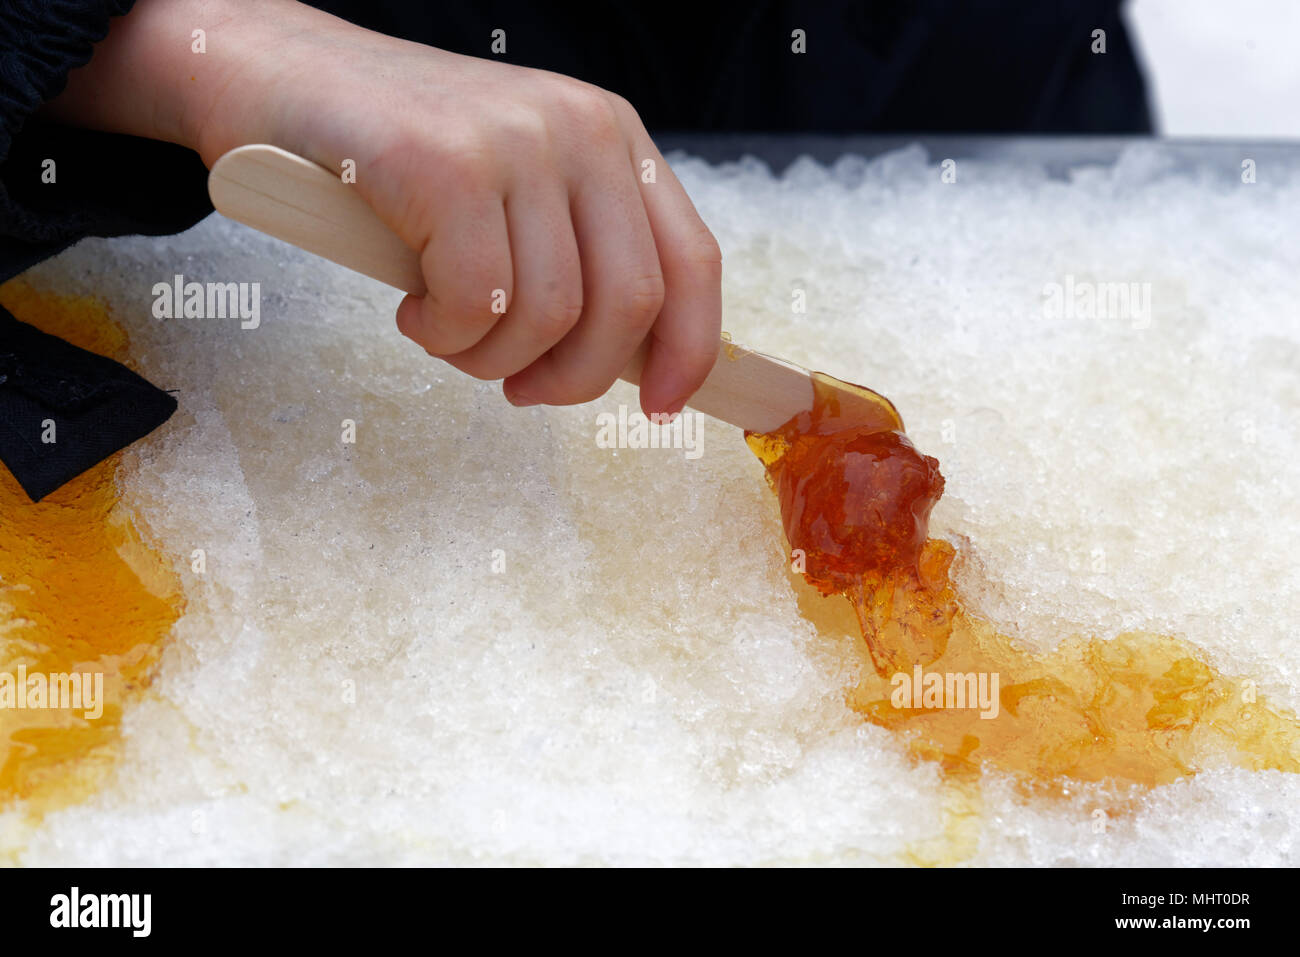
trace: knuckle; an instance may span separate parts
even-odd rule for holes
[[[453,354],[461,351],[479,339],[493,323],[495,317],[486,303],[461,291],[452,290],[440,296],[431,293],[428,302],[428,321],[425,326],[430,343],[426,345],[430,350],[443,355]]]
[[[717,240],[706,227],[702,227],[690,240],[683,243],[675,244],[671,251],[674,263],[701,273],[711,280],[720,281],[722,273],[722,254]]]
[[[666,292],[665,282],[661,273],[656,272],[646,274],[625,284],[618,292],[614,312],[619,321],[635,328],[648,327],[658,315],[664,304]]]
[[[523,150],[531,152],[537,149],[549,139],[549,129],[543,116],[536,109],[518,108],[509,111],[500,121],[500,128],[504,137],[512,150]]]
[[[577,323],[583,311],[582,299],[558,298],[545,303],[536,313],[533,323],[541,338],[549,342],[557,341],[571,330]]]
[[[551,90],[550,97],[560,110],[572,119],[584,119],[601,115],[609,110],[609,95],[594,85],[562,77]]]
[[[583,83],[569,82],[562,84],[555,97],[558,112],[565,127],[580,134],[583,140],[590,146],[607,145],[621,140],[622,136],[618,121],[618,114],[611,95],[597,87]]]
[[[617,93],[608,92],[603,95],[612,110],[615,117],[625,120],[631,120],[640,123],[639,113],[630,101]]]
[[[722,264],[722,254],[720,246],[710,230],[704,228],[694,244],[690,247],[690,253],[694,261],[701,266],[713,267],[720,272]]]
[[[480,239],[467,230],[461,234],[465,240],[456,254],[448,257],[441,265],[434,263],[427,272],[443,274],[443,282],[435,284],[445,307],[460,316],[501,315],[513,304],[512,268],[508,250],[498,248],[492,237]]]
[[[490,151],[486,144],[476,137],[453,137],[433,150],[431,169],[439,188],[463,194],[473,194],[493,189],[494,177]]]
[[[479,287],[471,288],[459,288],[450,292],[441,304],[440,315],[445,319],[460,326],[477,328],[490,323],[496,318],[492,311],[490,298],[485,294],[481,294]]]

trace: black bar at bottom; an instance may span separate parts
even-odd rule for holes
[[[678,946],[716,941],[733,951],[738,943],[793,938],[807,946],[878,945],[896,937],[914,953],[974,944],[1060,948],[1101,941],[1181,946],[1194,936],[1234,947],[1285,934],[1295,920],[1289,872],[1250,870],[984,870],[662,871],[568,872],[405,870],[41,870],[4,870],[0,882],[5,943],[137,946],[177,942],[340,947],[352,939],[369,947],[391,938],[450,944],[466,938],[496,947],[515,938],[531,948],[548,943],[618,946],[618,939]]]

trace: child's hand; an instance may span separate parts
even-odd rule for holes
[[[380,216],[421,255],[428,295],[402,301],[397,314],[398,328],[434,355],[480,379],[502,379],[513,404],[568,404],[592,400],[607,391],[645,339],[649,348],[640,388],[645,412],[676,412],[703,381],[716,359],[720,327],[720,254],[715,241],[627,101],[587,84],[555,74],[457,55],[372,33],[296,3],[142,0],[79,74],[119,69],[107,82],[97,77],[89,96],[126,96],[124,71],[154,85],[151,134],[197,148],[209,166],[228,149],[249,142],[271,142],[339,171],[346,159],[356,163],[356,187]],[[75,75],[59,112],[76,119],[76,90],[92,78]],[[188,37],[198,27],[206,29],[206,54],[191,53]],[[91,125],[119,129],[132,124],[82,116]],[[144,44],[168,46],[165,56],[140,49]],[[501,315],[492,308],[503,294],[507,309]]]

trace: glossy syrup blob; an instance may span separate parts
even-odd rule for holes
[[[936,762],[950,778],[974,780],[986,766],[1013,772],[1023,787],[1036,792],[1069,793],[1071,781],[1106,781],[1143,787],[1164,784],[1214,764],[1231,763],[1253,769],[1300,771],[1300,725],[1291,713],[1271,707],[1256,695],[1253,682],[1219,674],[1196,648],[1175,637],[1133,632],[1110,638],[1067,638],[1048,654],[1034,654],[965,608],[949,573],[957,553],[948,542],[928,539],[928,517],[945,488],[936,459],[917,452],[883,397],[847,416],[834,379],[816,378],[814,406],[770,434],[746,434],[777,495],[794,566],[822,596],[838,593],[848,598],[872,665],[850,695],[850,704],[869,721],[903,734],[911,754]],[[845,627],[815,596],[801,607],[827,629]],[[855,386],[855,395],[875,395]]]
[[[16,707],[16,698],[0,711],[0,808],[20,798],[33,814],[81,799],[102,781],[120,751],[122,708],[147,688],[160,653],[182,609],[181,585],[171,567],[148,547],[140,529],[121,504],[116,478],[121,456],[119,452],[37,503],[33,504],[7,470],[0,467],[0,675],[27,676],[26,702],[38,701],[29,689],[63,675],[102,675],[103,713],[88,718],[86,708]],[[0,288],[0,301],[19,319],[97,353],[120,359],[127,342],[104,308],[93,301],[41,293],[13,281]]]

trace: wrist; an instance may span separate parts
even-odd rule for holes
[[[193,32],[215,23],[223,24],[233,19],[230,0],[138,0],[127,15],[110,19],[108,34],[95,45],[90,61],[69,73],[64,90],[41,107],[40,115],[70,125],[191,145],[187,141],[185,120],[189,102],[197,97],[197,76],[192,68]]]
[[[407,44],[363,29],[294,0],[225,0],[225,6],[239,6],[238,15],[223,28],[223,41],[228,45],[208,64],[208,83],[186,95],[180,122],[181,142],[197,151],[209,167],[228,150],[250,143],[267,143],[285,148],[331,168],[351,150],[374,139],[360,128],[374,120],[374,106],[383,96],[367,86],[374,75],[381,75],[392,51]]]
[[[61,123],[177,143],[198,151],[208,165],[229,148],[249,142],[274,140],[283,114],[280,77],[291,75],[294,61],[301,61],[312,33],[341,22],[290,0],[139,0],[126,16],[112,19],[107,37],[96,45],[90,62],[70,73],[64,91],[44,105],[40,115]]]
[[[176,117],[176,141],[198,152],[209,168],[227,150],[252,142],[276,142],[283,139],[286,120],[294,113],[293,94],[299,93],[292,78],[300,73],[299,65],[309,58],[310,39],[322,25],[311,22],[318,12],[294,0],[221,0],[203,4],[207,29],[207,51],[201,54],[191,51],[171,68],[172,98],[167,111]]]

